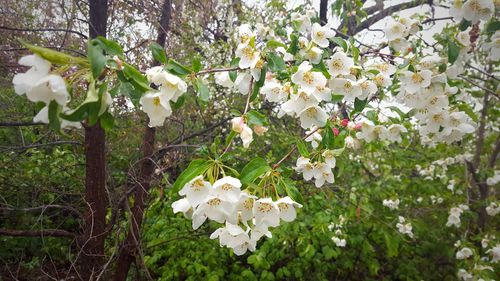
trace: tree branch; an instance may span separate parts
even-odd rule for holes
[[[32,230],[21,230],[3,229],[4,228],[0,229],[0,236],[24,237],[42,237],[46,236],[55,237],[76,238],[76,234],[65,230],[55,229]]]
[[[394,5],[384,9],[370,17],[357,26],[356,27],[352,35],[356,34],[363,30],[368,28],[377,22],[397,12],[415,7],[422,5],[427,4],[431,6],[433,5],[433,0],[417,0],[415,1],[407,2]]]
[[[3,26],[0,26],[0,29],[8,30],[12,31],[31,32],[47,32],[45,31],[52,32],[63,32],[76,34],[83,38],[84,39],[88,39],[88,37],[82,33],[78,31],[66,29],[56,28],[40,28],[36,29],[22,28],[15,28]]]

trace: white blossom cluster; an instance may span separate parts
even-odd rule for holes
[[[473,159],[473,155],[469,153],[464,154],[457,155],[454,157],[448,157],[444,159],[439,159],[434,161],[426,168],[424,168],[419,165],[415,166],[419,174],[424,177],[425,180],[433,180],[437,178],[447,178],[446,172],[448,171],[448,166],[459,164],[462,164]]]
[[[290,222],[296,219],[296,207],[301,209],[302,205],[294,201],[288,196],[275,201],[271,198],[259,198],[241,189],[242,184],[238,178],[226,176],[216,181],[212,184],[206,180],[200,175],[188,182],[178,193],[184,197],[172,204],[174,213],[181,212],[188,218],[192,219],[192,229],[198,229],[207,219],[226,224],[211,234],[211,239],[219,238],[220,245],[233,249],[235,255],[243,255],[247,250],[254,251],[258,240],[264,236],[271,237],[270,227],[278,227],[281,221]]]
[[[397,228],[400,233],[407,235],[411,238],[415,237],[414,236],[412,230],[412,226],[410,222],[406,222],[405,218],[399,215],[398,220],[399,221],[396,225]]]
[[[496,216],[499,212],[500,214],[500,207],[496,202],[492,202],[486,207],[486,211],[489,216]]]
[[[46,104],[33,119],[34,122],[49,123],[49,104],[54,100],[58,105],[62,107],[62,112],[70,113],[70,110],[67,106],[71,98],[68,92],[64,78],[59,74],[51,72],[51,63],[35,54],[22,57],[19,61],[19,64],[31,68],[24,73],[16,74],[13,79],[14,88],[17,95],[25,95],[30,101],[35,103],[40,102]],[[61,122],[61,128],[72,127],[81,128],[80,122],[72,122],[62,119]],[[111,97],[107,93],[107,105],[111,104]]]
[[[447,227],[454,226],[458,228],[461,224],[461,214],[465,211],[469,210],[469,208],[467,205],[463,204],[462,204],[457,207],[452,207],[449,212],[449,216],[446,225]]]
[[[172,114],[172,110],[169,101],[176,102],[179,97],[187,91],[187,84],[180,78],[166,71],[163,66],[156,66],[146,71],[146,76],[149,82],[155,84],[159,89],[145,93],[141,98],[140,102],[142,109],[149,116],[149,126],[152,127],[163,126],[164,120]]]
[[[343,234],[342,230],[344,223],[345,225],[346,220],[344,216],[340,215],[339,218],[339,222],[338,224],[332,223],[328,225],[328,230],[334,232],[335,235],[331,237],[332,242],[338,247],[344,247],[348,244],[345,238],[341,238]]]
[[[486,181],[487,185],[492,186],[493,186],[499,183],[500,181],[500,170],[495,170],[493,176],[488,178],[487,179]]]
[[[384,199],[383,202],[383,206],[387,207],[392,210],[397,210],[399,206],[400,200],[398,199],[393,200],[391,199]]]
[[[312,162],[311,159],[302,156],[297,159],[296,164],[294,168],[297,172],[302,173],[304,180],[308,181],[314,178],[316,187],[322,187],[326,182],[330,183],[334,183],[335,180],[334,175],[332,170],[335,168],[336,164],[335,154],[333,150],[325,150],[322,154],[323,161],[316,161]]]
[[[367,142],[371,142],[375,140],[394,142],[400,143],[402,140],[401,133],[406,133],[407,129],[403,125],[397,124],[393,124],[387,127],[383,125],[374,125],[370,120],[366,120],[361,123],[361,131],[356,134],[356,138],[365,140]]]

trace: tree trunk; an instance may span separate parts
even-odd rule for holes
[[[85,200],[88,207],[84,216],[84,230],[83,235],[79,239],[80,254],[77,258],[80,278],[84,280],[94,280],[101,270],[104,263],[104,249],[105,235],[104,235],[106,224],[105,218],[107,205],[107,196],[105,187],[106,183],[105,140],[105,132],[98,122],[93,126],[85,126],[85,147],[86,167],[85,190]],[[94,38],[98,36],[106,36],[107,10],[108,4],[107,0],[89,0],[89,32],[90,38]]]
[[[319,12],[320,16],[320,21],[321,25],[326,25],[328,21],[327,19],[328,1],[329,0],[321,0],[320,3],[320,8]]]
[[[147,117],[145,128],[142,147],[143,147],[143,158],[141,161],[140,175],[138,181],[134,185],[134,195],[135,199],[131,217],[130,228],[128,232],[124,243],[120,249],[117,263],[116,272],[114,278],[115,281],[121,281],[126,280],[131,263],[134,261],[140,249],[140,232],[148,193],[150,186],[152,175],[155,167],[152,158],[154,152],[155,134],[155,128],[148,127],[149,119]],[[158,34],[156,42],[163,47],[165,43],[171,16],[171,0],[165,0],[163,6],[158,29]]]

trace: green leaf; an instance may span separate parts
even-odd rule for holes
[[[384,238],[387,249],[387,257],[394,257],[398,256],[399,240],[395,238],[392,238],[388,233],[384,232]]]
[[[136,91],[140,91],[140,96],[144,92],[152,90],[149,83],[147,79],[142,73],[132,66],[126,63],[123,63],[123,69],[121,73],[123,73],[123,77],[118,77],[119,79],[124,77],[127,81],[131,83]]]
[[[107,131],[111,130],[113,128],[114,124],[114,117],[107,111],[101,115],[99,121],[100,119],[100,124],[103,129]]]
[[[450,39],[448,42],[448,61],[451,65],[452,64],[457,60],[460,50],[460,49],[456,43],[452,40]]]
[[[265,115],[258,112],[259,111],[253,110],[249,110],[246,115],[248,119],[249,124],[262,126],[266,124],[267,122]]]
[[[354,62],[357,62],[359,58],[360,52],[360,50],[355,46],[353,45],[355,44],[351,44],[351,51],[353,58]]]
[[[493,33],[500,29],[500,21],[496,20],[493,20],[489,22],[486,27],[486,32],[489,33]]]
[[[298,41],[299,37],[296,33],[292,33],[291,35],[290,33],[290,38],[291,42],[289,47],[287,50],[287,52],[293,55],[295,55],[299,50]]]
[[[333,103],[340,102],[343,100],[344,96],[345,95],[332,95],[332,101]]]
[[[271,40],[267,42],[266,45],[267,48],[275,48],[280,47],[287,48],[287,46],[281,42],[275,41],[276,40]]]
[[[299,152],[301,156],[308,158],[309,158],[310,154],[305,143],[302,139],[299,139],[296,141],[296,145]]]
[[[194,72],[199,72],[202,68],[202,64],[200,58],[197,56],[195,56],[192,61],[192,68]]]
[[[317,64],[313,65],[313,71],[318,71],[322,73],[327,79],[330,79],[331,77],[330,73],[329,73],[327,68],[322,59],[319,64]]]
[[[354,112],[360,112],[364,109],[367,104],[367,99],[363,100],[356,98],[354,102]]]
[[[180,108],[184,105],[185,101],[185,96],[187,95],[181,95],[177,100],[176,102],[170,101],[171,107],[176,110]]]
[[[197,88],[198,92],[198,96],[199,100],[203,102],[203,103],[207,103],[209,99],[209,90],[207,86],[202,82],[201,78],[197,78],[196,81]]]
[[[99,36],[98,37],[92,40],[95,44],[98,44],[103,51],[108,55],[113,56],[123,57],[123,51],[122,49],[117,42],[104,38],[106,37]]]
[[[49,106],[48,110],[49,124],[50,128],[51,128],[56,131],[59,131],[61,127],[61,125],[59,117],[60,108],[58,104],[55,100],[53,100],[49,103],[48,108]]]
[[[343,39],[339,37],[334,37],[330,39],[337,45],[343,48],[344,52],[347,52],[348,48],[347,42]]]
[[[335,137],[331,127],[329,126],[331,125],[326,125],[323,131],[322,140],[322,142],[323,146],[329,149],[332,149],[334,145],[334,137]]]
[[[176,193],[186,184],[190,181],[197,176],[201,175],[206,171],[210,164],[211,163],[206,160],[202,159],[196,159],[191,162],[188,166],[179,176],[176,180],[172,187],[172,192]]]
[[[156,42],[152,42],[149,47],[152,53],[154,59],[162,64],[166,64],[167,62],[167,58],[165,53],[164,48],[157,43]]]
[[[402,110],[395,106],[389,106],[388,108],[395,112],[400,116],[401,120],[405,119],[407,116]]]
[[[284,61],[280,56],[275,53],[272,52],[267,54],[267,60],[269,69],[273,72],[277,72],[285,69],[286,67],[286,65]]]
[[[252,159],[242,170],[240,174],[240,180],[243,184],[247,184],[247,185],[251,183],[260,176],[265,173],[271,170],[271,168],[264,159],[263,159],[259,157]]]
[[[168,63],[165,68],[170,72],[176,75],[183,77],[192,72],[189,68],[172,59],[169,59]]]
[[[107,57],[104,55],[103,50],[99,44],[94,40],[90,41],[89,40],[88,48],[88,52],[87,54],[90,65],[93,78],[96,79],[100,76],[104,69],[107,61]]]
[[[236,57],[234,58],[233,58],[230,64],[231,68],[238,67],[240,59],[241,58]],[[234,82],[236,80],[237,76],[237,72],[235,71],[230,71],[229,74],[229,76],[232,82]]]
[[[63,53],[54,50],[33,45],[27,43],[21,40],[20,39],[21,44],[27,48],[32,52],[37,55],[54,64],[62,64],[60,65],[69,64],[76,64],[85,67],[89,66],[88,60],[86,58],[76,57]]]
[[[465,31],[470,25],[471,27],[471,22],[466,20],[467,19],[462,19],[462,20],[459,25],[459,29],[462,31]]]
[[[478,118],[477,116],[472,109],[468,104],[459,104],[457,107],[462,111],[466,113],[474,122],[478,122]]]
[[[288,179],[282,178],[281,178],[280,182],[283,186],[287,194],[291,199],[300,204],[304,204],[304,202],[303,198],[301,194],[296,187],[292,181]]]

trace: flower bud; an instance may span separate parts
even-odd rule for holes
[[[236,117],[231,120],[232,126],[232,130],[238,133],[241,133],[245,126],[246,126],[244,121],[243,117]]]
[[[254,127],[254,132],[259,136],[261,136],[268,131],[268,128],[263,126],[258,125]]]
[[[338,129],[334,127],[333,129],[332,127],[332,130],[335,136],[338,136],[339,134],[339,130]]]

